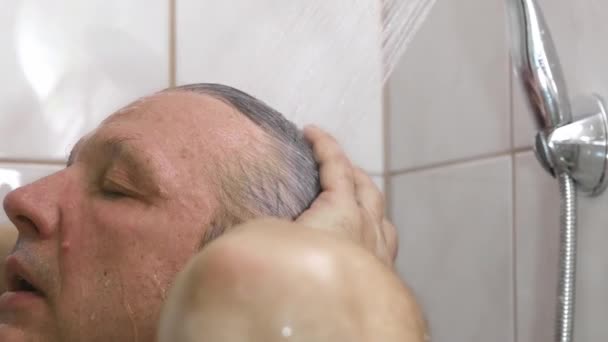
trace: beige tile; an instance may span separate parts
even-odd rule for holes
[[[247,0],[217,1],[179,0],[177,6],[177,84],[194,83],[223,83],[240,89],[263,100],[300,125],[314,123],[326,129],[337,137],[357,165],[378,175],[384,171],[381,71],[380,53],[372,48],[379,45],[380,16],[376,7],[378,2],[329,1],[316,3],[312,6],[305,1]],[[347,11],[366,14],[360,17],[342,15]],[[354,25],[357,30],[347,29]]]
[[[28,184],[53,173],[64,167],[57,165],[32,165],[7,163],[1,164],[0,162],[0,204],[9,192],[21,186]],[[0,227],[5,227],[9,222],[5,214],[4,209],[0,213]]]
[[[594,92],[608,98],[608,62],[608,45],[604,43],[608,34],[608,24],[604,14],[608,12],[608,2],[597,0],[574,1],[568,0],[538,0],[552,33],[565,75],[570,96],[573,97]],[[533,141],[533,136],[536,131],[531,111],[519,80],[515,78],[513,95],[514,105],[514,142],[516,147],[530,146]]]
[[[607,227],[608,215],[606,208],[608,204],[608,198],[605,192],[601,197],[597,198],[582,197],[580,201],[579,218],[579,241],[578,248],[579,252],[578,267],[577,294],[575,340],[582,341],[608,341],[608,327],[605,323],[605,319],[608,315],[608,293],[606,289],[608,282],[608,251],[605,246],[608,239],[608,231]]]
[[[516,179],[515,195],[516,259],[517,296],[518,338],[518,342],[549,341],[554,340],[555,314],[555,308],[557,289],[557,273],[559,233],[559,192],[557,182],[545,171],[541,168],[532,152],[517,155],[515,163]]]
[[[133,1],[105,0],[77,1],[60,0],[56,1],[4,1],[0,13],[0,46],[4,47],[0,59],[0,73],[3,81],[0,85],[0,158],[64,159],[69,146],[114,110],[140,96],[167,86],[168,81],[168,5],[166,0],[137,0]]]
[[[514,337],[513,320],[512,235],[511,161],[509,157],[488,160],[392,177],[391,185],[393,218],[400,235],[400,250],[397,263],[400,274],[411,286],[418,297],[429,319],[433,341],[483,341],[512,342]]]
[[[458,1],[438,1],[429,16],[427,21],[413,40],[390,82],[390,167],[391,171],[411,168],[508,150],[510,142],[509,95],[509,74],[505,10],[503,1],[462,0]]]
[[[517,292],[518,342],[548,341],[554,339],[557,296],[557,289],[559,242],[559,210],[560,200],[557,182],[542,170],[531,152],[516,156],[516,245]],[[576,291],[575,326],[575,341],[604,341],[608,339],[608,327],[603,320],[608,314],[606,286],[608,282],[608,253],[605,246],[608,236],[606,225],[608,214],[605,209],[608,199],[605,194],[598,198],[589,198],[579,194],[578,263]]]

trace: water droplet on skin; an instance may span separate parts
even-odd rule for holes
[[[166,300],[166,289],[162,286],[158,277],[156,273],[154,273],[153,278],[156,286],[159,291],[161,298],[163,301]]]
[[[291,327],[287,326],[286,326],[284,327],[283,327],[281,332],[283,337],[288,338],[292,336],[292,331]]]

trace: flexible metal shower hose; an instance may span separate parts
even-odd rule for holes
[[[557,318],[556,341],[561,342],[572,342],[574,319],[575,300],[576,254],[576,227],[577,223],[576,216],[576,189],[572,177],[565,173],[561,173],[558,178],[560,189],[561,205],[560,260],[558,298]]]

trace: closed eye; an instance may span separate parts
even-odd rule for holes
[[[117,199],[129,197],[128,191],[110,181],[105,180],[107,181],[104,181],[101,187],[101,194],[105,197],[109,199]]]
[[[102,195],[107,198],[112,199],[117,199],[121,198],[128,197],[128,195],[124,193],[117,191],[110,190],[106,190],[102,189]]]

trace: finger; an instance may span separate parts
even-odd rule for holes
[[[384,216],[384,197],[382,193],[369,176],[360,168],[355,168],[353,172],[354,174],[354,179],[357,203],[368,210],[377,224],[381,223]]]
[[[316,160],[319,164],[320,180],[323,191],[330,191],[353,196],[354,192],[354,183],[352,165],[343,150],[334,138],[330,135],[318,128],[310,126],[304,130],[305,136],[312,145],[314,155]]]
[[[392,261],[394,262],[398,254],[399,241],[396,227],[388,220],[384,219],[383,222],[382,227],[384,234],[385,239],[388,252]]]
[[[354,172],[356,199],[361,211],[364,213],[367,219],[362,227],[362,233],[368,240],[372,238],[375,247],[375,251],[381,259],[389,261],[387,246],[382,225],[384,216],[383,209],[383,196],[371,179],[361,168],[354,168]]]
[[[342,235],[343,226],[346,224],[352,224],[349,219],[352,215],[357,214],[359,209],[354,201],[345,201],[338,198],[330,196],[330,193],[322,192],[313,202],[310,207],[310,208],[303,212],[295,221],[299,223],[314,228],[325,230],[338,230]]]

